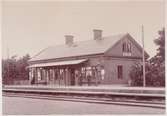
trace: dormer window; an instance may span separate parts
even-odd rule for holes
[[[122,48],[123,56],[131,56],[131,43],[125,42],[122,44]]]

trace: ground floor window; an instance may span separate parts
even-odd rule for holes
[[[105,72],[105,70],[103,69],[101,69],[101,79],[104,80]]]
[[[37,73],[38,81],[42,80],[41,75],[41,71],[40,73],[41,69],[37,69]]]
[[[123,77],[123,66],[122,65],[118,65],[117,69],[118,75],[118,79],[122,79]]]

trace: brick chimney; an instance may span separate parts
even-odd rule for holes
[[[93,30],[94,36],[94,40],[101,40],[102,38],[102,30],[96,29]]]
[[[73,44],[73,40],[74,36],[70,35],[65,35],[65,44],[68,45],[72,45]]]

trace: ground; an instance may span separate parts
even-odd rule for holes
[[[144,107],[130,106],[119,105],[103,104],[87,103],[64,101],[47,100],[41,99],[24,98],[18,97],[4,97],[2,98],[3,106],[3,114],[10,115],[10,114],[17,115],[28,115],[33,114],[31,115],[36,115],[63,114],[163,114],[165,113],[165,109],[157,108]]]

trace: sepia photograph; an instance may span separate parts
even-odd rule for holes
[[[75,0],[9,0],[4,0],[1,2],[2,10],[2,23],[1,34],[2,40],[1,44],[2,54],[1,58],[2,66],[2,115],[121,115],[165,115],[166,111],[165,78],[165,0]]]

